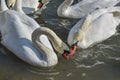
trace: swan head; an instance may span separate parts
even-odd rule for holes
[[[88,30],[89,30],[92,19],[92,16],[91,15],[87,15],[87,16],[83,18],[73,27],[69,33],[68,37],[68,41],[67,39],[69,45],[72,45],[76,43],[77,41],[77,45],[80,49],[81,48],[85,47],[85,45],[84,41],[86,41],[86,38]]]

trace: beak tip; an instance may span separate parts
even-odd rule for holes
[[[75,44],[72,49],[70,51],[70,55],[74,55],[77,49],[77,46]]]

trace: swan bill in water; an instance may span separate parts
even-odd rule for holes
[[[77,50],[77,46],[78,42],[76,42],[76,43],[72,45],[71,49],[68,51],[69,50],[64,50],[64,53],[62,55],[65,59],[69,60],[69,57],[75,54],[76,50]]]

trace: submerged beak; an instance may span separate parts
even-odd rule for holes
[[[69,51],[65,50],[64,49],[64,53],[62,55],[64,58],[68,60],[70,56],[74,55],[75,51],[77,50],[77,46],[78,42],[77,42],[73,44],[72,47]]]
[[[64,53],[62,55],[64,58],[68,60],[69,58],[69,51],[65,50],[64,49]]]
[[[73,55],[77,49],[77,43],[79,42],[77,42],[73,44],[71,49],[70,50],[70,54],[68,55]]]
[[[44,4],[40,1],[42,0],[39,0],[38,3],[38,8],[40,9],[43,5]]]

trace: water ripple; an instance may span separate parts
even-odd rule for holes
[[[31,68],[27,68],[28,71],[35,74],[42,75],[47,76],[45,75],[50,76],[54,76],[60,74],[60,72],[59,72],[54,69],[42,69],[38,68],[40,69],[33,67]]]
[[[104,62],[96,61],[97,62],[92,65],[88,65],[88,66],[84,64],[77,65],[76,68],[90,68],[94,67],[98,65],[104,64]]]

